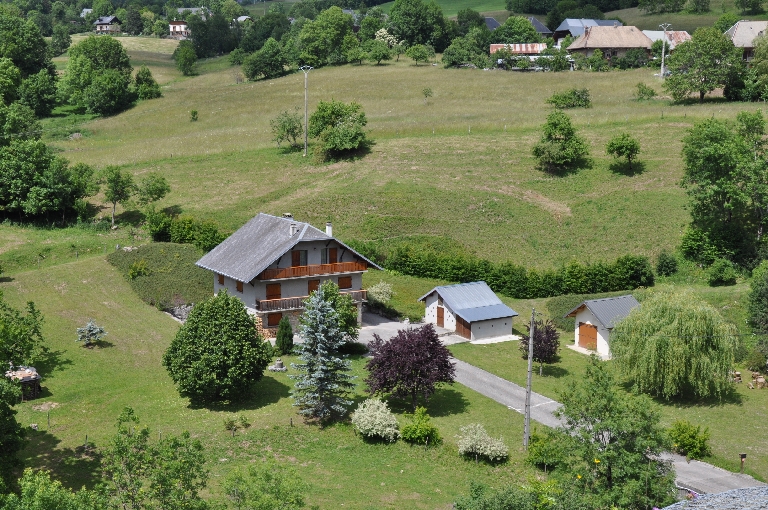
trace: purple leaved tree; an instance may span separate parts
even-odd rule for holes
[[[533,361],[540,363],[540,377],[543,373],[543,363],[553,363],[559,350],[559,333],[551,320],[537,320],[535,323],[535,329],[533,347]],[[526,360],[528,356],[528,342],[531,335],[522,335],[519,347],[521,353]],[[530,331],[530,325],[526,324],[526,328]]]
[[[397,334],[386,342],[376,334],[373,341],[368,346],[372,356],[366,366],[370,375],[365,381],[368,386],[368,391],[373,394],[389,393],[394,397],[405,400],[410,399],[413,410],[415,411],[419,394],[427,401],[441,383],[454,383],[455,367],[450,361],[450,352],[440,341],[432,324],[426,324],[420,328],[399,330]]]

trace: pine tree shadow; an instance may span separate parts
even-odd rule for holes
[[[636,161],[632,163],[631,167],[625,159],[620,161],[615,161],[610,164],[609,169],[612,173],[630,177],[644,173],[646,169],[646,163],[641,161]]]
[[[53,478],[59,480],[65,486],[74,490],[80,489],[84,485],[90,490],[101,481],[101,455],[95,445],[89,441],[87,448],[83,437],[84,444],[74,448],[58,448],[61,440],[48,431],[27,429],[28,444],[19,456],[20,466],[51,470]],[[45,426],[41,422],[39,426]],[[40,415],[44,419],[44,415]]]
[[[226,401],[210,402],[206,402],[190,400],[189,407],[192,409],[207,409],[213,411],[235,412],[259,409],[278,402],[290,396],[290,390],[289,386],[265,374],[260,381],[251,386],[249,390],[239,398]]]

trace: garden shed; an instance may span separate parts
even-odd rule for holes
[[[512,319],[519,314],[503,303],[484,281],[436,287],[418,299],[425,302],[425,321],[455,332],[459,335],[470,340],[485,339],[512,335]]]
[[[565,317],[575,317],[575,346],[594,351],[604,357],[610,357],[610,346],[609,341],[610,333],[616,324],[628,315],[632,310],[640,305],[632,295],[622,296],[585,301],[565,315]]]

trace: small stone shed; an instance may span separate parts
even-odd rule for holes
[[[418,299],[425,302],[425,321],[455,332],[459,335],[470,340],[485,339],[512,335],[512,319],[519,314],[503,303],[484,281],[436,287]]]
[[[622,296],[585,301],[568,313],[564,317],[575,317],[575,345],[582,348],[595,351],[601,356],[610,358],[610,334],[615,325],[629,314],[632,310],[640,305],[632,295]]]

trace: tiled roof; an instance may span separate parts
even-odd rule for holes
[[[505,305],[501,301],[485,282],[476,282],[436,287],[421,297],[418,301],[424,301],[426,297],[436,292],[454,313],[468,322],[473,322],[492,319],[518,316],[517,312]]]
[[[577,313],[586,307],[606,328],[611,329],[615,326],[615,324],[627,316],[632,310],[640,305],[632,295],[622,296],[585,301],[564,316],[567,317],[575,317]]]
[[[759,36],[765,34],[768,27],[768,21],[751,21],[741,20],[734,25],[725,32],[725,35],[731,39],[735,47],[752,48],[754,39]]]
[[[673,49],[678,45],[691,39],[691,37],[689,33],[685,31],[667,31],[666,34],[667,43],[669,50]],[[642,32],[653,42],[663,39],[665,32],[661,31],[643,30]]]
[[[650,50],[652,42],[644,33],[637,28],[632,26],[595,26],[587,28],[584,34],[571,44],[568,48],[568,50],[602,48],[641,48]]]

